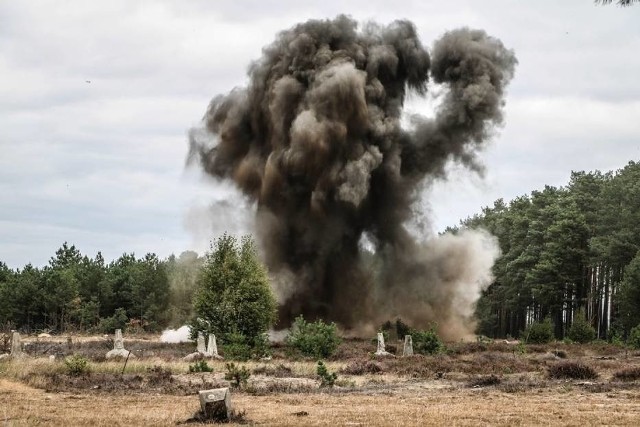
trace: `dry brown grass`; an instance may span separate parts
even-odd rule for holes
[[[445,354],[404,358],[375,358],[371,354],[375,349],[369,340],[347,340],[334,358],[326,363],[328,371],[339,372],[338,386],[333,389],[319,389],[316,377],[316,360],[287,359],[283,348],[277,347],[272,361],[238,363],[253,372],[246,390],[233,392],[233,401],[237,411],[245,411],[250,423],[269,425],[460,425],[603,424],[640,425],[640,391],[635,382],[608,381],[620,369],[640,369],[640,359],[601,345],[584,346],[556,343],[527,350],[521,355],[511,343],[458,343]],[[140,340],[130,345],[141,349],[142,356],[128,361],[124,375],[120,374],[125,361],[104,361],[98,357],[105,343],[85,337],[72,350],[91,357],[91,375],[76,377],[66,376],[63,362],[34,357],[0,362],[0,425],[172,425],[190,418],[198,408],[197,390],[224,385],[225,361],[208,361],[213,373],[188,373],[188,364],[180,357],[193,349],[168,346],[152,341]],[[601,375],[599,382],[548,379],[547,368],[558,362],[544,356],[560,350],[565,351],[572,359],[593,366]],[[383,370],[378,373],[369,367],[376,365]]]
[[[233,394],[232,401],[237,410],[246,411],[246,418],[252,423],[277,426],[308,425],[366,425],[375,426],[398,425],[537,425],[544,424],[599,425],[603,424],[636,425],[640,424],[640,397],[637,390],[608,393],[585,394],[578,388],[571,390],[559,390],[551,389],[533,393],[529,392],[510,394],[491,389],[466,389],[421,391],[410,390],[381,394],[367,394],[315,393],[317,394],[252,396],[243,393]],[[134,426],[143,425],[166,426],[188,419],[198,408],[197,396],[80,394],[76,393],[49,393],[4,380],[0,380],[0,421],[12,426],[33,425],[81,425],[104,426],[123,425]]]

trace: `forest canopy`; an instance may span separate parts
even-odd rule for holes
[[[518,336],[528,324],[550,318],[554,324],[556,338],[564,338],[578,312],[596,329],[598,338],[625,337],[631,328],[640,322],[640,226],[640,163],[630,162],[624,168],[614,172],[572,172],[568,185],[558,188],[549,186],[514,199],[508,203],[501,199],[495,201],[492,207],[486,207],[478,214],[461,222],[461,226],[447,230],[455,233],[461,228],[485,228],[498,238],[502,254],[494,266],[495,281],[483,294],[477,305],[476,313],[479,320],[478,333],[494,337]]]

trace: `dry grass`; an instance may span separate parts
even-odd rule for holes
[[[245,390],[233,392],[234,409],[247,412],[245,418],[251,423],[269,425],[460,425],[603,424],[640,425],[640,390],[634,382],[608,381],[623,369],[640,372],[640,358],[630,357],[615,348],[605,348],[600,344],[584,347],[559,343],[530,348],[522,355],[512,343],[450,343],[448,353],[432,356],[373,358],[375,347],[369,340],[346,340],[336,356],[326,363],[328,370],[339,373],[338,386],[333,389],[320,389],[316,376],[316,360],[288,359],[282,346],[275,348],[273,361],[240,362],[253,373]],[[153,340],[132,340],[130,348],[138,347],[141,356],[128,361],[125,373],[121,375],[124,360],[104,362],[105,342],[84,337],[73,346],[73,352],[90,358],[91,375],[76,377],[66,375],[63,360],[51,361],[46,357],[30,357],[0,362],[0,424],[15,425],[172,425],[188,420],[198,409],[197,390],[228,385],[224,379],[225,361],[206,361],[213,369],[212,373],[188,373],[189,364],[180,359],[193,348],[164,345]],[[547,368],[558,363],[541,356],[563,350],[572,360],[595,368],[604,379],[600,382],[553,380],[546,376]],[[39,355],[44,343],[30,347]]]
[[[255,424],[284,426],[301,425],[360,425],[375,426],[398,425],[538,425],[543,424],[636,425],[640,423],[640,396],[636,390],[602,394],[585,394],[578,390],[548,390],[538,393],[522,393],[508,394],[492,389],[458,389],[454,390],[432,390],[427,393],[410,390],[384,394],[349,394],[331,393],[253,396],[245,394],[233,394],[232,401],[237,410],[246,411],[246,419]],[[0,381],[0,421],[12,426],[33,425],[81,425],[102,426],[125,425],[132,426],[143,425],[168,426],[189,419],[198,408],[197,396],[80,394],[74,393],[49,393],[4,380]]]

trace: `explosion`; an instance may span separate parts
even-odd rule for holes
[[[332,20],[311,20],[280,33],[272,44],[263,49],[263,56],[249,67],[249,85],[212,99],[204,118],[204,126],[213,139],[201,138],[195,130],[190,133],[190,161],[197,161],[210,176],[232,180],[256,205],[256,232],[280,302],[280,320],[285,327],[296,315],[335,321],[347,328],[360,328],[398,316],[416,326],[437,322],[439,333],[454,340],[470,333],[473,306],[482,288],[491,282],[491,268],[498,253],[496,240],[484,232],[464,232],[419,242],[406,228],[421,192],[432,180],[446,177],[445,166],[452,161],[482,172],[477,156],[503,118],[504,92],[517,63],[513,52],[481,30],[464,28],[445,33],[429,52],[422,46],[413,23],[403,20],[384,26],[369,22],[360,28],[350,17],[340,16]],[[408,91],[424,97],[430,78],[445,91],[433,118],[415,115],[403,126],[403,107]],[[362,240],[369,242],[374,252],[363,249]]]

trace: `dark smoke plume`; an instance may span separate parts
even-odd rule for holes
[[[249,67],[250,84],[213,99],[204,118],[206,130],[214,136],[214,145],[203,141],[195,130],[190,137],[190,160],[197,159],[209,175],[230,179],[257,204],[257,231],[281,301],[280,320],[285,327],[296,314],[336,321],[349,329],[398,315],[418,325],[434,320],[448,337],[462,336],[480,287],[490,280],[490,270],[496,251],[489,237],[480,235],[449,236],[418,244],[405,228],[420,192],[432,179],[445,177],[445,165],[452,160],[478,171],[483,170],[475,155],[490,137],[495,126],[501,124],[504,89],[512,77],[516,61],[514,53],[481,30],[461,29],[445,33],[428,53],[419,40],[413,23],[399,20],[386,27],[371,23],[358,30],[356,22],[344,15],[332,20],[312,20],[280,33],[274,43],[263,49],[263,56]],[[408,90],[424,96],[429,78],[447,90],[433,119],[413,116],[408,127],[401,125],[402,109]],[[361,248],[363,234],[374,245],[374,255]]]

